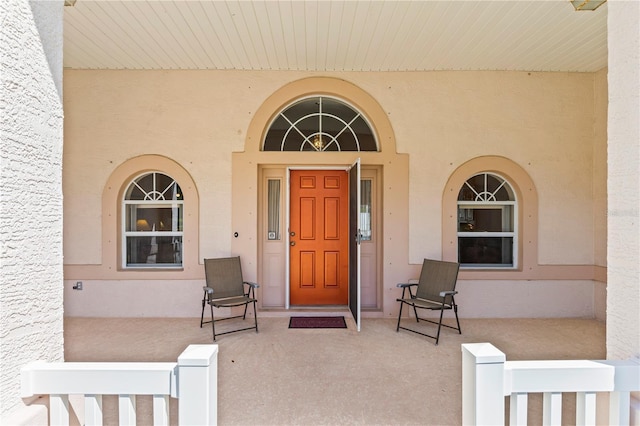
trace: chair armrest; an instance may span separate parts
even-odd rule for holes
[[[214,292],[212,288],[205,286],[204,285],[203,289],[206,293],[211,294]]]
[[[419,284],[417,283],[398,283],[397,286],[399,288],[405,288],[413,286],[417,286]]]
[[[442,297],[443,297],[451,295],[455,295],[459,293],[456,291],[443,291],[438,294]]]
[[[255,288],[259,288],[260,287],[259,284],[251,282],[244,282],[244,284],[246,284],[255,289]]]

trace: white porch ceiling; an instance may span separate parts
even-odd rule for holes
[[[607,4],[594,11],[576,12],[568,0],[492,0],[405,1],[383,0],[232,1],[214,0],[77,0],[75,6],[64,8],[64,67],[76,69],[207,69],[232,70],[369,71],[478,70],[564,71],[593,72],[607,66]]]

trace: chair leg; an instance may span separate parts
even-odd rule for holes
[[[256,310],[256,303],[254,299],[253,306],[254,314],[254,318],[256,333],[258,333],[257,315]],[[246,306],[245,309],[246,311]]]
[[[413,308],[416,319],[416,321],[418,324],[420,320],[419,318],[417,309],[415,305],[413,305]]]
[[[202,303],[202,308],[201,317],[200,328],[202,328],[203,324],[203,320],[205,305],[205,298],[203,298]]]
[[[400,328],[400,322],[403,308],[404,302],[399,302],[401,303],[398,318],[397,327],[396,331],[398,332]]]
[[[244,310],[243,319],[244,320],[246,319],[246,315],[248,307],[248,303],[247,302],[244,306]]]
[[[414,303],[413,307],[415,318],[417,323],[419,323],[419,318],[417,309]],[[412,299],[414,298],[413,291],[412,293],[411,287],[407,287],[409,294]],[[403,290],[403,300],[404,298],[404,288]]]
[[[460,335],[461,333],[461,329],[458,315],[457,310],[458,312],[458,308],[453,299],[453,296],[452,299],[452,304],[454,312],[456,318],[457,326],[459,333]]]
[[[214,342],[216,341],[215,324],[213,309],[213,307],[214,306],[210,305],[211,311],[211,320],[213,336],[213,340]]]
[[[440,317],[435,341],[435,345],[438,345],[439,337],[441,329],[443,316],[444,312],[444,309],[440,309]]]

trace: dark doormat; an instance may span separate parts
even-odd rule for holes
[[[312,316],[308,317],[294,316],[290,318],[289,328],[307,329],[314,328],[347,328],[344,316]]]

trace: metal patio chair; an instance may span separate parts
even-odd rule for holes
[[[453,296],[459,293],[455,290],[459,268],[459,263],[424,259],[419,281],[415,283],[401,283],[396,286],[403,289],[402,297],[396,300],[400,303],[400,307],[397,326],[397,330],[402,329],[434,339],[437,346],[442,326],[455,329],[461,334],[460,324],[457,312],[458,307]],[[413,329],[401,326],[402,308],[406,304],[412,307],[416,318],[416,322],[424,321],[439,325],[435,336]],[[438,322],[418,316],[418,309],[439,310],[440,314]],[[442,323],[444,310],[454,310],[457,327],[453,327]],[[414,295],[411,287],[417,287]]]
[[[200,327],[206,323],[212,323],[213,340],[216,341],[216,336],[247,330],[254,329],[258,332],[255,291],[260,285],[244,281],[242,277],[241,265],[239,257],[204,259],[206,282],[202,304],[202,310]],[[254,316],[254,325],[216,334],[215,323],[224,320],[239,318],[246,319],[246,315],[249,304],[253,304]],[[244,305],[244,314],[214,319],[214,308],[232,308]],[[205,304],[209,304],[211,311],[211,321],[204,321],[204,314]]]

